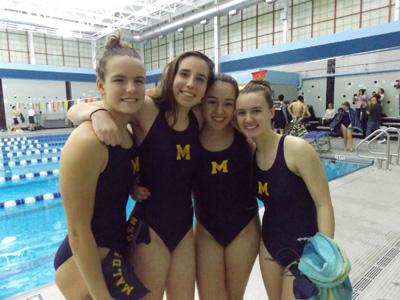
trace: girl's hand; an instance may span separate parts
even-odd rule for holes
[[[137,178],[133,184],[131,190],[131,195],[133,199],[134,200],[139,203],[148,198],[151,194],[147,188],[139,185],[139,179]]]
[[[121,145],[122,141],[122,136],[119,131],[115,123],[109,114],[106,110],[97,110],[91,117],[93,129],[96,135],[99,140],[107,145],[115,146],[117,145]]]
[[[139,186],[135,184],[134,185],[134,192],[132,196],[132,197],[135,201],[140,203],[141,202],[144,200],[145,200],[151,195],[147,188]]]

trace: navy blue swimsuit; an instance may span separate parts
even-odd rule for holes
[[[264,245],[274,260],[285,267],[302,256],[303,250],[308,238],[314,236],[318,231],[316,208],[312,198],[303,179],[288,169],[284,157],[284,142],[285,136],[282,136],[279,142],[277,154],[275,161],[270,169],[266,171],[260,169],[257,164],[255,155],[253,164],[254,168],[253,173],[253,189],[256,195],[265,205],[265,211],[262,223],[262,237]]]
[[[341,122],[347,129],[351,123],[350,118],[349,112],[346,112],[344,111]]]
[[[280,102],[281,101],[276,101],[278,102],[274,102],[275,109],[274,120],[274,128],[277,129],[284,129],[286,124],[286,121],[284,111],[286,108],[285,104]]]
[[[199,124],[193,112],[189,112],[189,124],[187,129],[183,131],[177,131],[171,128],[166,119],[165,112],[161,109],[145,139],[139,147],[140,185],[148,188],[151,194],[145,201],[136,204],[131,216],[144,222],[158,234],[171,253],[192,227],[193,219],[193,206],[191,194],[194,172],[197,165],[200,150],[199,133]]]
[[[251,187],[251,150],[246,140],[242,134],[235,130],[233,143],[227,149],[217,152],[208,151],[202,147],[200,154],[200,158],[194,186],[195,210],[196,218],[219,243],[225,247],[241,232],[254,217],[258,210],[257,201],[252,192]]]
[[[108,162],[106,167],[99,177],[97,185],[95,199],[91,228],[98,247],[108,248],[125,255],[127,249],[127,245],[125,232],[126,222],[126,207],[130,191],[134,177],[133,161],[137,154],[137,149],[133,144],[130,149],[125,149],[119,146],[108,146]],[[68,235],[59,247],[55,257],[54,265],[56,269],[69,258],[73,255],[69,244]]]

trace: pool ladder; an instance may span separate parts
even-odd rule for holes
[[[357,155],[363,158],[374,159],[375,163],[378,167],[378,169],[383,169],[383,161],[385,161],[385,169],[389,170],[389,167],[392,162],[392,158],[395,158],[395,163],[393,164],[399,165],[400,147],[400,132],[398,128],[392,127],[382,128],[376,130],[367,137],[359,142],[355,149]],[[377,139],[384,134],[387,142],[386,145],[386,152],[377,152],[370,148],[370,144]],[[391,142],[390,135],[389,131],[397,133],[397,153],[390,152]],[[373,155],[364,155],[359,153],[359,147],[366,143],[368,151]]]

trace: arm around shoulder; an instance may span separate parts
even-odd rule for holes
[[[98,102],[86,103],[80,103],[76,104],[71,107],[70,108],[67,113],[67,118],[73,123],[78,125],[85,121],[87,121],[91,120],[91,114],[100,108],[103,108],[103,102],[101,101],[96,101]]]
[[[80,124],[85,121],[92,121],[93,129],[96,135],[99,140],[107,145],[120,145],[122,141],[122,137],[114,121],[109,114],[107,110],[103,106],[103,102],[101,101],[90,103],[80,103],[73,106],[68,110],[67,117],[74,123]]]
[[[134,133],[138,140],[143,140],[147,134],[155,120],[160,111],[158,107],[150,96],[145,96],[144,102],[141,107],[136,113],[132,115],[131,120],[130,119],[133,129]]]

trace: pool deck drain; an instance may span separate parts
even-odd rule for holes
[[[382,258],[378,260],[375,265],[371,268],[355,283],[353,283],[353,291],[352,300],[359,299],[363,294],[367,295],[368,287],[372,285],[374,281],[379,279],[379,277],[392,262],[393,264],[397,257],[400,252],[400,241],[398,241]],[[394,286],[399,286],[399,293],[400,291],[400,282],[397,281],[398,285],[393,281]]]

